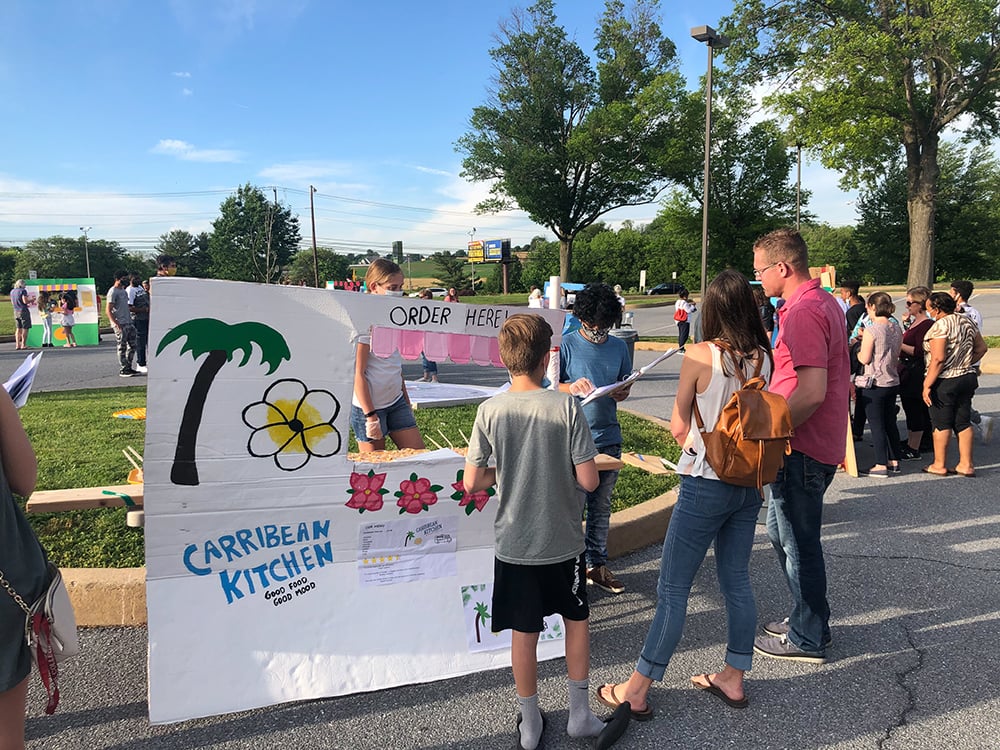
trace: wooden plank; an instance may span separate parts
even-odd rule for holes
[[[640,468],[650,473],[659,475],[673,473],[669,469],[664,466],[659,457],[633,453],[622,453],[622,459],[623,463]]]
[[[853,432],[851,424],[851,416],[848,412],[848,426],[846,440],[846,445],[845,458],[843,466],[847,474],[855,478],[859,477],[858,469],[854,445]]]
[[[137,507],[142,507],[144,486],[140,484],[127,484],[113,486],[51,490],[34,492],[27,501],[26,508],[27,512],[50,512],[110,507],[121,507],[127,505],[121,495],[127,495]]]
[[[606,454],[598,454],[595,459],[598,471],[602,471],[621,470],[623,463],[621,460]]]

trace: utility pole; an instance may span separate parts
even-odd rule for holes
[[[314,201],[313,196],[316,191],[315,187],[310,184],[310,208],[312,232],[312,245],[314,268],[315,286],[319,288],[318,262],[317,255],[317,245],[315,220]]]
[[[89,259],[89,255],[88,232],[93,228],[89,226],[87,227],[80,226],[80,230],[83,232],[85,248],[85,257],[86,277],[91,278]]]

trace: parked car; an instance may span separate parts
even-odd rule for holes
[[[429,287],[427,288],[432,294],[433,298],[444,298],[447,294],[447,289],[439,287]],[[410,297],[418,297],[420,292],[414,292],[409,294]]]
[[[683,291],[686,291],[686,287],[680,282],[667,282],[653,286],[646,291],[646,295],[658,295],[662,294],[671,295],[679,294]]]

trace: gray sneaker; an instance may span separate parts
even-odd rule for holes
[[[754,641],[754,652],[761,655],[783,660],[817,664],[823,664],[827,661],[825,653],[814,653],[802,651],[791,643],[786,636],[765,636],[757,636]]]
[[[619,594],[625,591],[625,586],[608,569],[604,564],[588,570],[586,574],[587,582],[597,586],[610,593]]]
[[[766,635],[777,637],[786,637],[790,629],[789,624],[789,618],[785,617],[782,621],[769,622],[761,628]],[[832,646],[832,634],[821,643],[824,650]]]

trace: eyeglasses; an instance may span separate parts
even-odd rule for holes
[[[759,279],[766,271],[782,262],[779,261],[771,264],[762,269],[754,269],[753,272],[755,277]]]
[[[922,305],[923,303],[916,301],[910,300],[908,300],[904,303],[907,305]]]

